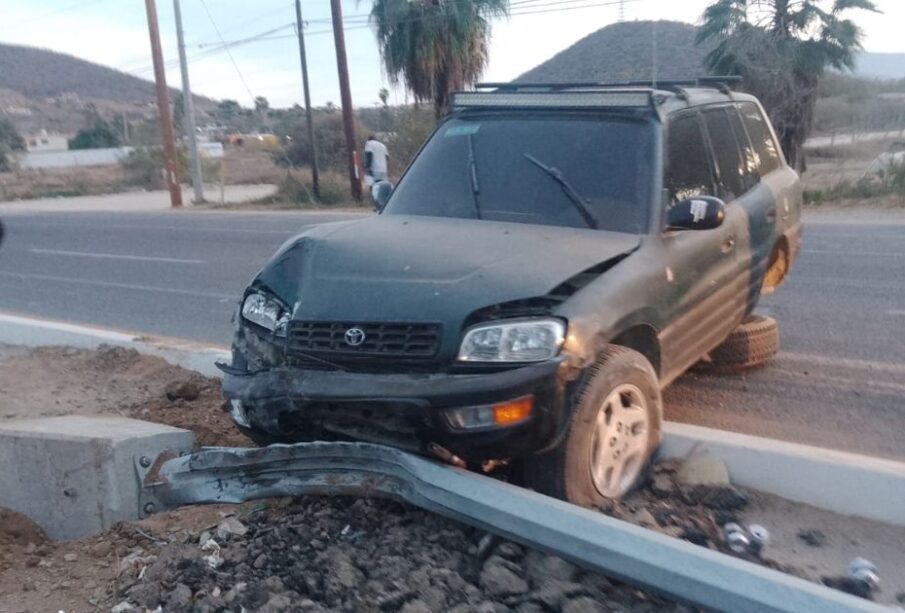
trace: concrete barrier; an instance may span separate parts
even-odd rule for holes
[[[190,452],[195,442],[192,432],[167,426],[125,418],[67,416],[62,417],[4,422],[0,427],[0,505],[26,515],[34,521],[54,540],[72,539],[96,534],[121,521],[138,519],[140,514],[140,490],[134,462],[141,457],[155,459],[162,451]]]

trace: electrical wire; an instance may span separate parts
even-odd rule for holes
[[[230,46],[225,41],[211,13],[205,0],[200,0],[201,3],[216,33],[221,42],[224,46],[223,49],[227,54],[236,71],[239,78],[249,95],[254,106],[255,98],[256,98],[245,79],[230,50]]]

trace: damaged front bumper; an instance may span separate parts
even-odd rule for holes
[[[430,444],[439,445],[467,461],[526,456],[552,446],[564,426],[567,366],[563,357],[545,362],[502,371],[461,374],[442,373],[420,374],[380,374],[314,370],[281,366],[251,373],[224,367],[223,392],[230,402],[234,420],[243,428],[288,440],[315,440],[337,435],[357,440],[382,443],[421,452],[425,452]],[[455,427],[448,417],[450,411],[491,405],[531,396],[533,409],[528,417],[511,425],[465,429]]]

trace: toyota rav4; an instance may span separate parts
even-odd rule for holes
[[[778,337],[770,319],[751,315],[760,295],[775,288],[787,274],[800,246],[800,179],[785,161],[759,101],[712,81],[646,86],[636,85],[492,85],[455,95],[451,112],[419,152],[391,194],[375,191],[382,207],[380,215],[312,227],[286,243],[251,282],[238,309],[232,364],[224,366],[223,388],[237,426],[258,442],[314,440],[334,437],[391,444],[474,466],[503,459],[523,467],[527,482],[537,489],[585,506],[623,495],[637,483],[660,440],[662,417],[661,389],[703,358],[743,365],[764,361],[775,350]]]

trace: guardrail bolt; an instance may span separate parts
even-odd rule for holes
[[[743,554],[748,552],[751,544],[749,537],[744,531],[738,523],[728,523],[723,526],[723,536],[726,544],[732,552],[739,554]]]
[[[768,543],[770,538],[770,533],[764,526],[757,524],[751,524],[748,528],[748,534],[750,538],[750,552],[759,558],[764,548]]]
[[[860,557],[857,557],[850,563],[848,571],[848,576],[852,579],[861,583],[871,590],[875,589],[880,585],[880,580],[877,567],[870,561]]]
[[[149,502],[144,505],[143,510],[145,514],[149,515],[153,514],[156,509],[156,505],[152,502]]]
[[[139,461],[140,465],[145,468],[146,468],[150,467],[152,462],[150,458],[146,456],[142,456]]]

